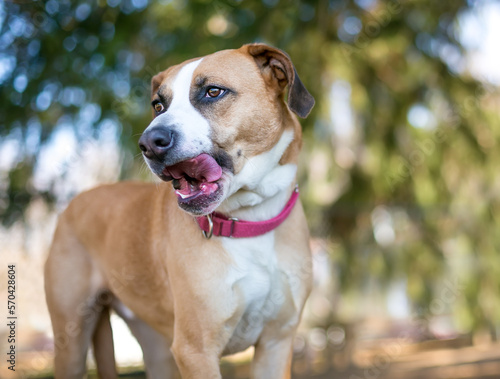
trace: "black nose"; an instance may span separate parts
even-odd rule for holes
[[[165,128],[159,127],[155,127],[143,133],[139,140],[139,146],[144,155],[150,159],[158,158],[156,159],[162,160],[165,156],[168,150],[172,147],[173,143],[173,135],[171,130]]]

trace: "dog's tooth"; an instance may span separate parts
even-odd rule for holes
[[[177,195],[178,195],[183,199],[187,198],[188,197],[190,196],[188,195],[186,195],[178,191],[176,191]]]

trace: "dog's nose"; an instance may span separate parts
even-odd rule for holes
[[[160,160],[164,158],[168,150],[172,147],[173,143],[173,135],[171,130],[164,128],[155,127],[149,130],[142,134],[139,140],[139,146],[141,150],[146,157],[150,159],[154,159],[155,157]]]

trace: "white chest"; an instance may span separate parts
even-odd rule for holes
[[[283,283],[274,248],[274,231],[262,236],[246,239],[225,239],[223,243],[225,248],[233,258],[234,263],[230,268],[225,282],[233,291],[233,301],[239,302],[235,308],[243,310],[226,348],[226,353],[241,351],[256,343],[266,323],[277,317],[281,304]]]

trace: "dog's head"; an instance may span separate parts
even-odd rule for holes
[[[301,82],[289,57],[282,51],[263,44],[249,44],[235,50],[225,50],[200,58],[190,60],[161,72],[152,78],[152,103],[154,118],[139,140],[139,145],[147,163],[153,172],[163,180],[172,182],[181,208],[195,215],[210,214],[231,196],[241,190],[252,191],[261,187],[262,196],[276,186],[273,180],[279,181],[284,178],[268,178],[268,185],[261,181],[277,168],[294,162],[300,147],[301,136],[300,126],[293,112],[301,117],[307,117],[314,104],[314,100]],[[284,91],[288,85],[288,101],[284,102]],[[295,169],[290,169],[288,176],[295,176]],[[226,211],[232,207],[226,204]]]

